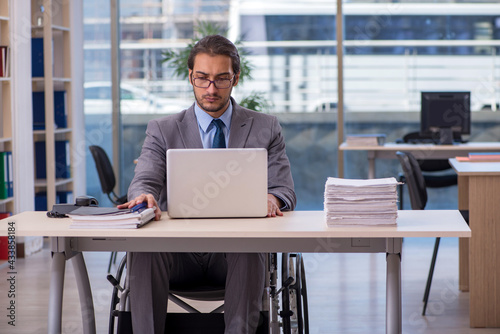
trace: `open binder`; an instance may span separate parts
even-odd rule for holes
[[[84,208],[80,211],[76,210],[67,215],[73,220],[69,228],[95,229],[112,228],[138,228],[143,226],[151,221],[155,218],[154,208],[147,208],[144,206],[139,209],[133,210],[119,210],[108,213],[99,213],[96,211],[92,214],[80,214],[86,212]]]

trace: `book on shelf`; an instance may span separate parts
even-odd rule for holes
[[[8,165],[6,152],[0,152],[0,200],[8,198]]]
[[[13,197],[13,161],[12,154],[11,150],[6,152],[7,156],[7,160],[8,176],[8,197]]]
[[[39,192],[35,193],[34,203],[35,207],[35,211],[47,211],[47,193],[45,192]]]
[[[56,128],[67,128],[67,96],[66,91],[54,91],[54,120]]]
[[[384,134],[351,134],[346,136],[346,144],[349,146],[375,146],[384,145],[386,137],[386,135]]]
[[[10,46],[0,45],[0,77],[9,77],[10,75],[10,65],[9,67],[10,59]]]
[[[70,227],[71,228],[80,229],[124,229],[139,228],[152,221],[155,217],[154,208],[145,208],[140,210],[131,212],[128,210],[107,214],[94,214],[78,215],[78,209],[68,214],[72,221]],[[88,209],[85,206],[81,208]]]
[[[44,77],[44,57],[43,38],[32,38],[31,42],[32,46],[32,77]]]
[[[54,91],[54,123],[56,128],[67,128],[67,102],[66,91]],[[45,130],[45,92],[41,91],[32,93],[33,109],[33,130]]]
[[[45,99],[44,94],[46,94],[42,91],[43,92],[33,92],[32,95],[33,126],[33,130],[44,130],[45,128]]]
[[[327,226],[352,225],[396,225],[397,213],[397,185],[399,184],[394,177],[389,178],[369,179],[346,179],[329,177],[326,182],[325,186],[324,207]]]
[[[0,152],[0,199],[6,199],[13,196],[13,175],[12,156],[12,152],[8,151],[4,152]]]
[[[458,156],[457,155],[456,160],[460,162],[500,162],[500,152],[472,152],[474,153],[469,153],[467,157],[462,157]]]
[[[73,192],[71,191],[57,191],[56,193],[56,197],[57,203],[65,204],[74,203]]]
[[[45,192],[37,192],[35,195],[35,211],[46,211],[48,210],[47,203],[47,193]],[[73,197],[73,192],[71,191],[56,191],[56,204],[65,204],[72,203],[74,202]]]
[[[65,140],[55,141],[55,177],[58,178],[64,178],[62,179],[70,178],[70,145],[69,141]],[[46,179],[46,145],[45,141],[35,142],[35,149],[36,179]]]

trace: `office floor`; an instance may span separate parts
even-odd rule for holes
[[[346,334],[353,333],[385,333],[385,254],[305,254],[310,314],[310,333]],[[433,246],[435,239],[405,239],[403,245],[402,277],[403,281],[403,333],[476,334],[500,333],[500,329],[470,329],[468,317],[468,293],[461,293],[457,291],[458,263],[457,257],[458,243],[456,238],[442,239],[426,317],[421,316],[422,298]],[[9,326],[6,318],[9,299],[7,295],[9,274],[5,263],[0,264],[0,324],[0,333],[47,333],[47,312],[50,269],[50,252],[45,249],[25,259],[18,259],[15,285],[16,295],[16,327]],[[105,278],[110,253],[86,253],[85,257],[91,281],[93,292],[97,325],[97,333],[107,333],[111,287]],[[63,313],[63,333],[82,333],[81,312],[71,264],[67,264]]]

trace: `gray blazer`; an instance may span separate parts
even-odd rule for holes
[[[152,120],[148,123],[145,140],[135,170],[135,175],[129,187],[128,198],[130,200],[142,194],[152,194],[156,199],[162,211],[167,211],[166,190],[166,150],[172,148],[203,148],[193,104],[191,107],[179,113]],[[284,201],[287,209],[294,210],[296,203],[296,199],[289,161],[285,151],[285,143],[281,131],[281,127],[276,117],[260,113],[241,107],[231,98],[233,106],[230,135],[228,144],[228,148],[266,148],[268,152],[268,193],[273,194]]]

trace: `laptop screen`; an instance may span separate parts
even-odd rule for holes
[[[241,149],[171,149],[167,151],[167,203],[169,216],[173,218],[203,218],[226,217],[263,217],[267,215],[267,150],[262,148]]]

